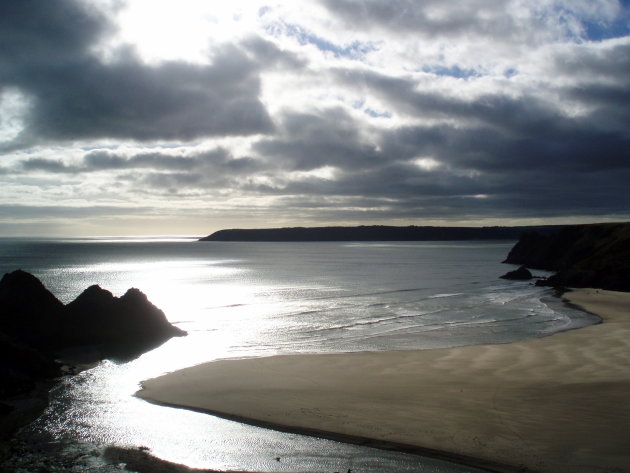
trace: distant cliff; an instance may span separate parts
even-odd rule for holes
[[[563,226],[485,227],[446,227],[424,226],[368,226],[340,227],[300,227],[257,229],[232,229],[220,230],[198,241],[235,241],[258,242],[278,242],[301,241],[307,242],[322,241],[446,241],[469,240],[517,240],[523,233],[534,231],[544,235],[558,231]]]
[[[504,263],[523,265],[531,268],[552,271],[557,271],[554,275],[536,284],[543,285],[573,287],[591,287],[622,291],[630,291],[630,223],[612,223],[569,226],[552,235],[545,235],[535,232],[526,232],[512,249]]]

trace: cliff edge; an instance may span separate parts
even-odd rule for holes
[[[542,234],[555,233],[561,226],[493,227],[447,227],[425,226],[393,226],[373,225],[348,227],[341,226],[331,227],[295,227],[252,229],[224,229],[199,239],[199,241],[229,241],[252,242],[317,242],[340,241],[451,241],[474,240],[517,240],[524,232],[533,231]]]
[[[537,282],[537,285],[546,285],[558,287],[589,287],[619,291],[630,291],[630,222],[621,223],[594,224],[569,226],[552,235],[543,235],[536,232],[528,232],[524,234],[510,252],[504,263],[522,265],[530,268],[557,272],[549,278]]]

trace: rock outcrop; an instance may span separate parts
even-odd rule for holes
[[[3,381],[0,396],[4,398],[31,391],[39,381],[53,378],[62,374],[62,364],[56,360],[65,356],[81,354],[81,362],[93,362],[104,358],[123,359],[131,358],[164,342],[171,337],[185,335],[183,331],[170,324],[162,311],[149,302],[144,294],[137,289],[131,289],[123,296],[118,298],[97,286],[92,286],[86,290],[74,301],[67,305],[60,302],[34,275],[18,270],[4,275],[0,283],[0,376]]]
[[[18,270],[11,273],[6,273],[0,281],[0,331],[12,339],[31,347],[39,349],[50,348],[51,334],[55,334],[62,323],[62,314],[65,306],[33,275],[22,270]]]
[[[530,268],[557,272],[547,279],[537,281],[537,285],[546,285],[558,287],[591,287],[621,291],[630,291],[630,223],[613,223],[569,226],[552,235],[541,235],[537,233],[525,233],[512,249],[504,263],[523,265]]]
[[[517,270],[511,271],[501,276],[502,279],[515,280],[529,280],[533,278],[532,273],[524,266],[520,266]]]
[[[69,328],[65,335],[64,345],[94,345],[100,347],[107,356],[130,354],[141,351],[161,343],[174,336],[182,336],[184,332],[170,324],[161,310],[154,306],[140,290],[131,287],[122,297],[114,297],[112,293],[94,284],[88,288],[73,301],[66,306],[66,315],[65,324]]]

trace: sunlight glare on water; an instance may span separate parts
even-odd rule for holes
[[[507,269],[499,263],[509,249],[510,243],[459,242],[450,244],[432,242],[375,244],[318,243],[265,244],[111,240],[100,242],[22,242],[13,247],[0,245],[0,261],[5,272],[20,267],[31,271],[65,303],[72,301],[90,284],[98,284],[118,297],[131,287],[138,287],[175,324],[189,334],[172,340],[128,363],[101,362],[97,367],[65,380],[51,395],[51,406],[41,418],[22,433],[26,436],[41,432],[90,450],[92,445],[144,446],[161,458],[195,467],[228,470],[316,472],[356,470],[367,473],[424,472],[464,473],[476,470],[392,452],[388,452],[258,428],[195,412],[153,405],[134,397],[142,381],[181,368],[218,359],[266,356],[275,354],[420,349],[483,343],[501,343],[550,334],[593,322],[581,312],[564,307],[544,289],[496,278]]]

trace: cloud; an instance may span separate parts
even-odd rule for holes
[[[77,57],[89,54],[89,46],[94,44],[100,37],[112,31],[113,27],[98,10],[88,8],[72,0],[52,0],[44,2],[37,0],[21,0],[17,2],[9,0],[1,0],[0,5],[0,41],[3,45],[0,62],[4,76],[7,70],[14,73],[16,69],[27,68],[34,64],[47,64],[51,67],[61,62],[72,61]]]
[[[123,206],[90,205],[78,206],[52,205],[12,205],[0,204],[0,220],[21,219],[37,219],[64,218],[78,218],[117,217],[123,212],[132,215],[141,215],[157,210],[144,206],[135,206],[131,207]]]
[[[3,2],[4,46],[0,55],[0,85],[16,87],[30,99],[32,107],[26,118],[20,141],[45,142],[97,139],[128,139],[132,140],[189,141],[200,137],[259,134],[272,132],[273,124],[265,108],[259,100],[260,84],[258,66],[238,47],[230,45],[216,47],[211,65],[203,65],[172,61],[154,65],[143,64],[131,49],[122,50],[106,63],[93,54],[91,49],[111,26],[104,17],[89,13],[77,3],[67,0],[53,0],[27,10],[29,2],[13,7],[15,2]]]
[[[357,28],[381,28],[392,32],[411,31],[422,36],[444,35],[448,36],[469,34],[473,32],[486,34],[490,32],[508,31],[516,26],[511,16],[499,14],[506,3],[498,0],[482,1],[471,1],[454,5],[435,0],[424,1],[420,4],[411,0],[396,0],[385,2],[374,0],[322,0],[322,4],[349,24]]]
[[[444,90],[423,90],[418,86],[417,81],[410,78],[387,76],[378,72],[359,70],[338,70],[334,73],[340,81],[363,88],[368,94],[377,96],[388,105],[400,113],[411,117],[432,118],[457,121],[465,124],[480,123],[509,131],[513,134],[550,133],[562,126],[563,119],[562,112],[534,95],[511,96],[505,93],[488,90],[469,98],[454,97]]]
[[[15,75],[9,83],[18,86],[32,98],[34,105],[24,131],[36,140],[67,140],[109,138],[130,139],[141,141],[154,140],[190,140],[205,136],[244,135],[270,132],[273,128],[271,120],[257,97],[259,90],[259,81],[250,61],[239,51],[229,48],[216,56],[212,66],[197,66],[180,63],[169,63],[156,66],[147,66],[139,63],[133,57],[122,59],[117,63],[104,65],[91,57],[56,68],[30,68]]]
[[[377,84],[386,89],[386,98],[425,114],[433,113],[456,122],[427,125],[412,125],[366,130],[363,122],[339,109],[321,111],[318,115],[287,115],[281,123],[282,134],[256,143],[255,151],[286,169],[308,171],[330,166],[336,171],[324,178],[313,174],[299,174],[255,187],[258,192],[287,196],[301,196],[299,200],[314,206],[332,196],[356,202],[365,198],[364,208],[370,208],[370,201],[381,200],[382,213],[396,214],[398,209],[436,217],[437,208],[445,216],[463,212],[507,216],[511,209],[521,217],[556,216],[566,214],[619,213],[630,201],[630,197],[612,198],[624,186],[630,170],[630,162],[627,157],[630,141],[627,133],[599,129],[591,125],[592,115],[569,117],[545,102],[524,98],[514,99],[500,94],[467,100],[416,92],[409,83],[400,79]],[[433,166],[422,166],[430,161]]]
[[[287,113],[280,119],[281,125],[278,134],[272,138],[260,140],[254,146],[254,150],[273,161],[281,168],[293,170],[313,170],[327,165],[331,165],[342,168],[368,167],[379,162],[383,158],[376,150],[374,145],[367,142],[362,138],[359,126],[346,111],[340,108],[324,109],[317,113]]]
[[[263,223],[266,216],[284,224],[402,222],[415,223],[418,218],[466,222],[478,219],[629,218],[630,85],[630,37],[627,30],[627,10],[615,0],[472,1],[460,4],[431,0],[419,3],[409,0],[334,0],[281,2],[262,10],[249,10],[249,1],[197,15],[189,11],[170,29],[168,15],[147,26],[155,39],[157,25],[185,34],[183,19],[195,18],[195,33],[180,44],[194,46],[195,53],[178,60],[176,42],[164,57],[147,42],[124,45],[121,16],[105,1],[67,0],[0,2],[0,83],[1,197],[4,202],[22,202],[26,205],[11,207],[10,219],[37,213],[40,204],[56,201],[61,209],[50,218],[82,219],[78,206],[124,212],[139,201],[150,218],[159,218],[160,212],[193,216],[215,208],[228,225],[233,214],[246,223],[248,215]],[[142,7],[134,2],[136,19],[142,18]]]
[[[560,49],[553,54],[553,72],[578,80],[601,80],[628,83],[624,79],[630,71],[630,42],[628,38],[610,41],[606,43],[582,44]]]
[[[48,173],[69,174],[79,174],[123,172],[133,170],[144,170],[154,176],[146,182],[161,182],[155,176],[174,172],[173,176],[178,176],[181,181],[188,184],[202,181],[205,176],[236,176],[249,173],[253,173],[260,169],[260,163],[249,157],[234,158],[228,150],[221,148],[182,155],[169,154],[164,152],[146,152],[128,155],[116,152],[99,150],[86,153],[79,161],[69,164],[57,159],[41,158],[29,158],[19,162],[12,170],[13,174],[43,171]],[[186,174],[194,177],[184,178]]]
[[[200,168],[204,163],[223,162],[228,159],[229,153],[223,149],[215,150],[190,156],[179,156],[153,152],[133,155],[129,157],[109,151],[96,151],[86,154],[83,158],[86,171],[115,170],[146,168],[156,170],[156,169],[173,170],[194,170]]]
[[[302,59],[292,52],[282,50],[273,42],[260,37],[252,35],[244,39],[241,44],[244,49],[251,54],[253,60],[255,60],[261,68],[272,68],[277,67],[281,69],[286,69],[290,71],[300,70],[304,69],[307,65],[306,61]]]
[[[36,158],[31,158],[21,162],[21,168],[26,171],[44,171],[52,173],[72,173],[77,172],[77,168],[66,165],[63,161],[58,159]]]
[[[473,0],[462,3],[442,2],[438,0],[430,0],[419,3],[412,0],[393,0],[386,2],[375,0],[320,0],[321,4],[347,25],[360,31],[380,29],[397,35],[410,33],[425,38],[478,38],[500,39],[514,43],[529,42],[533,44],[540,44],[553,39],[588,37],[594,26],[614,23],[624,14],[624,9],[617,0],[577,0],[531,1]]]

